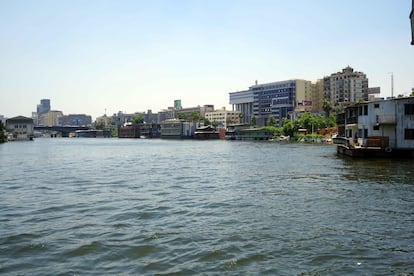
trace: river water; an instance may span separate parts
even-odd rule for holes
[[[283,144],[270,142],[147,140],[146,139],[38,139],[33,142],[13,142],[0,145],[0,274],[17,275],[195,275],[405,275],[414,273],[414,164],[413,160],[353,159],[337,156],[335,145]]]

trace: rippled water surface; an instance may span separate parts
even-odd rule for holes
[[[405,275],[414,272],[414,160],[383,160],[379,159],[357,160],[337,156],[334,146],[271,143],[266,142],[192,141],[101,139],[38,139],[33,142],[14,142],[0,145],[0,273],[11,275],[97,275],[120,274],[124,275],[163,274],[190,275],[197,274],[218,275],[263,274],[274,275]]]

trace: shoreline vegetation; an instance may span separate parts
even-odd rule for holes
[[[0,119],[0,143],[4,143],[7,142],[7,136],[5,132],[5,127],[2,121]]]
[[[333,135],[337,135],[336,118],[336,114],[332,113],[327,116],[317,115],[307,112],[305,112],[299,117],[293,120],[285,119],[282,120],[282,126],[276,126],[273,116],[269,116],[268,121],[268,126],[260,127],[252,127],[255,128],[265,130],[273,133],[272,140],[279,141],[306,142],[330,142]]]

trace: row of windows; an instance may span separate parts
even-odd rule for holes
[[[18,124],[14,125],[15,130],[16,129],[21,128],[27,128],[27,125],[26,124],[20,125],[22,124]]]
[[[408,140],[414,140],[414,129],[407,129],[407,127],[404,131],[404,139]],[[354,138],[367,138],[368,136],[368,129],[358,129],[358,134],[353,137]],[[352,129],[347,129],[346,132],[346,137],[348,138],[352,138],[353,134],[353,133]],[[376,124],[373,128],[373,130],[379,130],[379,126],[377,125]]]

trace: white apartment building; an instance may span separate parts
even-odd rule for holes
[[[330,99],[332,104],[336,105],[343,102],[356,102],[360,100],[368,100],[368,80],[365,74],[361,72],[354,71],[354,69],[348,66],[341,71],[343,72],[338,72],[324,78],[324,97]]]
[[[225,128],[230,124],[240,124],[241,112],[239,111],[229,111],[224,109],[226,108],[223,108],[223,109],[205,113],[205,118],[211,122],[213,123],[214,122],[218,124],[219,126],[223,126]]]
[[[385,100],[361,103],[345,108],[345,134],[346,138],[352,138],[361,145],[366,145],[367,139],[371,137],[385,137],[388,142],[387,146],[391,150],[414,150],[414,97],[409,97],[405,98],[397,98]]]

